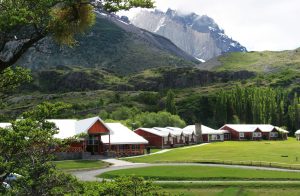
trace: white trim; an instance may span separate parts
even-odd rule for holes
[[[239,134],[239,138],[245,138],[245,133],[244,132],[240,132]]]

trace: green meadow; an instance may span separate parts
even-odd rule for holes
[[[257,182],[232,182],[228,181],[220,182],[212,182],[205,183],[200,182],[182,183],[168,183],[170,182],[158,183],[162,188],[161,192],[166,192],[171,195],[190,196],[251,196],[294,196],[299,195],[300,191],[299,187],[300,183],[292,181],[274,182],[263,182],[265,181]]]
[[[190,189],[163,189],[163,191],[169,193],[170,195],[191,196],[271,196],[269,195],[276,196],[298,196],[299,194],[299,189],[293,188],[272,188],[274,189],[264,188],[259,189],[251,188],[227,187],[229,188],[214,188],[194,189],[196,188]]]
[[[109,164],[105,162],[97,160],[67,160],[65,161],[55,161],[54,163],[58,169],[65,170],[87,170],[98,169],[106,167],[110,166],[109,165]]]
[[[201,163],[217,163],[228,164],[249,165],[253,165],[273,167],[279,167],[300,169],[300,142],[296,141],[295,138],[290,138],[285,141],[230,141],[215,143],[197,147],[189,148],[181,148],[173,149],[165,153],[135,158],[127,158],[126,160],[133,162],[150,163],[184,162]]]
[[[281,181],[290,180],[300,180],[300,173],[296,172],[271,171],[263,170],[248,169],[236,168],[213,167],[207,166],[150,166],[152,167],[138,168],[117,170],[108,172],[101,175],[99,177],[108,178],[113,178],[121,176],[131,176],[131,175],[143,177],[146,179],[152,179],[164,181],[164,180],[179,181],[183,180],[190,181],[194,181],[227,180],[241,180],[245,181],[258,180],[266,180],[270,181],[275,180],[283,180]]]

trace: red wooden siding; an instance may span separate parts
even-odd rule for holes
[[[239,140],[239,134],[236,130],[232,129],[229,127],[226,126],[221,129],[229,131],[231,140]]]
[[[160,148],[163,148],[163,138],[154,134],[141,130],[143,129],[139,129],[135,131],[135,133],[141,136],[146,139],[149,143],[148,142],[148,146]]]
[[[279,132],[278,130],[274,128],[270,133],[268,131],[268,133],[263,133],[263,139],[272,140],[277,140],[282,138],[279,138],[280,133]],[[271,134],[270,136],[271,133],[272,131],[272,133],[277,132],[278,136],[279,137],[271,137]]]
[[[144,154],[145,146],[144,144],[135,144],[137,145],[131,144],[127,144],[125,145],[112,145],[111,148],[116,154],[118,156],[125,156],[140,155]]]
[[[254,140],[261,140],[263,135],[262,131],[261,130],[257,128],[254,132],[260,132],[261,133],[261,137],[253,137],[253,133],[251,133],[251,137],[246,138],[246,139],[250,138],[251,141],[251,139]]]
[[[97,134],[109,133],[109,131],[99,120],[95,122],[93,126],[89,128],[88,133],[88,134],[92,135]]]
[[[208,142],[208,134],[202,134],[203,143],[204,142]]]
[[[262,135],[262,139],[263,139],[269,140],[270,139],[268,138],[273,139],[268,136],[271,134],[268,132],[263,132]]]
[[[253,132],[241,132],[243,133],[244,133],[244,137],[242,138],[241,139],[239,134],[240,132],[238,132],[235,130],[227,126],[226,126],[221,129],[226,130],[230,132],[231,138],[230,140],[259,140],[263,138],[261,137],[253,138]],[[258,128],[255,132],[261,132]]]

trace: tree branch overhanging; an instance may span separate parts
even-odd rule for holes
[[[0,73],[7,68],[11,66],[16,63],[23,54],[31,47],[37,42],[46,36],[40,34],[35,37],[24,43],[21,47],[12,57],[13,58],[8,59],[8,61],[5,61],[0,58]]]
[[[15,64],[27,50],[40,40],[49,35],[51,35],[60,43],[70,45],[75,42],[74,37],[75,34],[81,33],[94,24],[95,16],[93,10],[96,9],[110,13],[122,10],[128,10],[135,7],[150,8],[154,7],[154,3],[153,0],[43,0],[31,2],[32,1],[14,0],[2,0],[0,3],[0,21],[7,21],[0,24],[0,73],[5,69]],[[7,51],[4,51],[9,43],[20,41],[20,45],[8,51],[10,58],[3,57]],[[25,31],[29,29],[30,33]],[[35,35],[32,37],[29,35]]]

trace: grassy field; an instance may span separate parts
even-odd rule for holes
[[[210,182],[205,184],[203,183],[168,183],[158,183],[157,185],[162,188],[158,191],[166,196],[228,196],[242,196],[246,195],[255,196],[286,196],[294,196],[299,195],[300,189],[300,182],[283,182],[277,183],[273,182],[269,182],[253,183],[249,182],[243,183],[235,183],[231,182],[223,183],[217,183],[217,184]],[[98,186],[98,182],[83,182],[85,188],[88,188],[88,190],[96,190],[95,187],[101,188]],[[91,195],[98,195],[96,194],[88,194]]]
[[[173,195],[196,196],[240,196],[271,196],[269,195],[276,196],[294,196],[299,195],[300,189],[299,190],[300,185],[299,182],[292,183],[290,182],[283,182],[277,183],[265,182],[255,183],[251,182],[239,183],[232,182],[214,183],[210,182],[205,184],[201,183],[162,183],[158,184],[162,187],[162,192],[167,192]]]
[[[259,182],[261,183],[253,182],[245,182],[241,183],[231,182],[221,182],[223,183],[217,182],[218,183],[212,182],[207,183],[161,183],[158,185],[162,187],[162,192],[167,192],[173,195],[196,196],[202,195],[205,196],[245,196],[243,195],[252,196],[270,196],[268,195],[277,196],[294,196],[299,195],[300,189],[299,190],[300,185],[299,182],[282,182],[278,183],[272,182]]]
[[[163,149],[151,148],[150,151],[151,154],[154,153],[161,151]],[[145,155],[147,152],[145,148],[145,150]]]
[[[217,180],[300,180],[300,173],[294,172],[271,171],[259,170],[248,169],[228,168],[217,167],[195,166],[150,166],[152,167],[141,168],[127,169],[112,171],[103,174],[99,177],[112,178],[122,176],[128,176],[132,175],[144,177],[145,179],[168,180]]]
[[[180,148],[174,149],[170,151],[165,153],[142,157],[128,159],[128,161],[135,162],[160,163],[163,162],[208,162],[217,163],[251,165],[256,165],[276,167],[296,167],[300,169],[300,142],[297,142],[294,138],[290,138],[286,141],[247,141],[243,142],[237,141],[229,141],[218,143],[213,143],[203,146],[185,149]],[[270,162],[272,162],[270,166]]]
[[[269,189],[264,189],[244,188],[231,187],[227,188],[218,188],[192,189],[164,189],[162,190],[172,195],[191,196],[271,196],[269,195],[276,196],[298,196],[299,194],[300,189],[293,188],[291,189],[282,188],[278,189],[279,188]]]
[[[94,169],[98,169],[103,168],[109,166],[109,164],[105,162],[96,160],[69,160],[65,161],[56,161],[54,162],[56,165],[58,169],[67,170],[83,170]]]
[[[224,71],[224,70],[228,71],[247,70],[257,72],[263,72],[278,71],[279,68],[283,70],[288,68],[294,70],[299,70],[300,66],[300,53],[296,50],[291,50],[289,51],[272,52],[270,51],[259,52],[237,53],[232,53],[225,55],[219,57],[218,60],[221,64],[221,66],[217,66],[215,69],[219,71]]]

